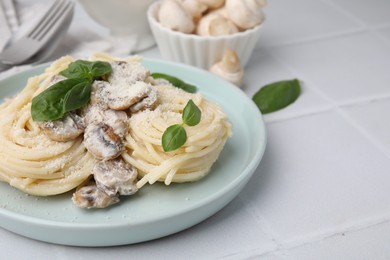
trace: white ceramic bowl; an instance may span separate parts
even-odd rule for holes
[[[252,53],[259,38],[262,27],[262,24],[251,29],[230,35],[218,36],[201,36],[193,34],[186,34],[172,30],[161,25],[158,21],[157,16],[161,3],[161,1],[157,1],[148,8],[147,16],[149,24],[156,41],[158,47],[163,58],[170,60],[187,64],[206,69],[209,69],[213,64],[222,59],[223,54],[227,48],[234,50],[240,58],[241,65],[245,66],[249,60]]]
[[[134,47],[134,51],[139,51],[150,47],[155,44],[154,39],[147,22],[146,13],[148,6],[156,0],[110,0],[112,1],[104,0],[79,0],[85,10],[95,21],[108,28],[113,36],[137,36],[137,42]]]

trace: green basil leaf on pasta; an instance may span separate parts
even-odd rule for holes
[[[200,110],[193,101],[193,100],[190,99],[187,103],[183,111],[182,116],[183,123],[189,126],[194,126],[198,124],[200,124],[199,123],[201,119],[201,112]]]
[[[165,131],[162,136],[162,145],[165,152],[168,152],[173,151],[179,148],[183,145],[184,145],[187,139],[186,131],[185,130],[183,126],[179,124],[175,124],[168,127]]]
[[[299,80],[295,79],[289,80],[281,81],[269,84],[263,87],[257,92],[253,95],[253,100],[263,114],[270,113],[281,109],[289,105],[295,101],[299,96],[301,92],[301,88]]]
[[[89,65],[91,73],[94,79],[108,74],[111,73],[112,69],[111,65],[107,62],[99,61],[97,61],[90,63],[90,65]]]
[[[32,117],[34,121],[48,121],[61,119],[66,113],[80,108],[84,106],[89,102],[90,98],[93,80],[98,79],[103,76],[109,74],[112,70],[111,66],[108,62],[77,60],[69,64],[68,68],[59,73],[68,79],[59,82],[51,86],[37,96],[33,98],[32,102],[31,111]]]
[[[89,62],[87,61],[81,60],[77,60],[69,64],[68,68],[61,72],[60,74],[65,77],[69,79],[81,78],[86,79],[92,79],[92,75],[91,75],[89,67]]]
[[[197,87],[193,85],[189,84],[185,82],[180,79],[173,76],[161,73],[152,73],[151,76],[155,79],[161,78],[166,80],[176,87],[182,89],[187,92],[192,93],[196,93],[197,91]]]
[[[64,110],[67,112],[75,110],[80,108],[84,106],[89,102],[90,98],[92,85],[90,81],[85,80],[77,84],[67,92],[65,96],[63,101],[64,105]]]
[[[33,121],[43,121],[56,120],[62,118],[66,111],[64,104],[64,98],[67,93],[75,86],[85,81],[84,79],[67,79],[58,82],[51,86],[41,93],[32,99],[31,112]]]
[[[82,78],[90,80],[92,80],[107,74],[111,72],[112,69],[110,64],[107,62],[97,61],[91,62],[93,61],[77,60],[76,61],[69,64],[68,68],[61,72],[60,74],[68,78]]]

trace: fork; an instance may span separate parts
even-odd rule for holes
[[[4,64],[13,65],[18,65],[22,64],[26,61],[28,61],[44,47],[49,44],[53,37],[60,28],[64,22],[68,20],[69,14],[73,12],[74,2],[70,0],[56,0],[37,23],[33,25],[29,31],[17,39],[11,39],[6,45],[4,49],[0,54],[0,62]]]

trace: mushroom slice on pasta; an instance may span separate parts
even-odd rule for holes
[[[111,64],[112,71],[110,75],[107,80],[110,84],[115,85],[120,85],[125,84],[130,85],[138,81],[145,81],[150,75],[150,71],[144,67],[141,63],[137,62],[113,61]]]
[[[123,138],[116,134],[114,128],[105,123],[101,122],[97,124],[92,124],[88,125],[85,131],[84,136],[84,144],[88,151],[96,158],[100,160],[108,160],[113,159],[119,156],[124,149]]]
[[[63,118],[59,120],[53,121],[48,121],[39,123],[40,127],[47,136],[51,139],[55,141],[66,142],[75,139],[83,133],[85,128],[84,120],[74,112],[70,112]]]
[[[112,84],[110,87],[105,89],[105,95],[107,104],[109,108],[116,110],[123,110],[127,109],[131,106],[146,98],[152,93],[154,87],[148,83],[141,81],[136,81],[130,85],[126,82],[121,83],[121,85],[116,85]]]
[[[131,195],[135,193],[138,189],[135,182],[137,177],[137,170],[131,165],[127,163],[121,158],[115,158],[117,159],[107,161],[99,162],[95,165],[92,171],[94,176],[95,181],[98,188],[103,191],[110,196],[115,196],[116,194],[123,195]]]
[[[149,92],[147,96],[141,100],[130,107],[130,112],[134,113],[147,109],[152,109],[155,105],[158,99],[158,90],[153,87],[151,87]]]
[[[73,201],[75,205],[81,208],[105,208],[109,206],[119,202],[120,201],[118,196],[110,196],[108,195],[104,192],[99,189],[98,189],[96,185],[89,185],[87,186],[83,186],[76,190],[72,197],[72,201]]]

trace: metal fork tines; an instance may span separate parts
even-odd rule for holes
[[[30,30],[18,39],[8,46],[6,46],[4,50],[0,55],[0,60],[1,62],[15,65],[20,64],[27,60],[47,45],[45,44],[50,44],[51,39],[61,27],[64,21],[69,17],[69,13],[73,13],[74,2],[67,0],[56,0],[37,23],[32,26]]]

